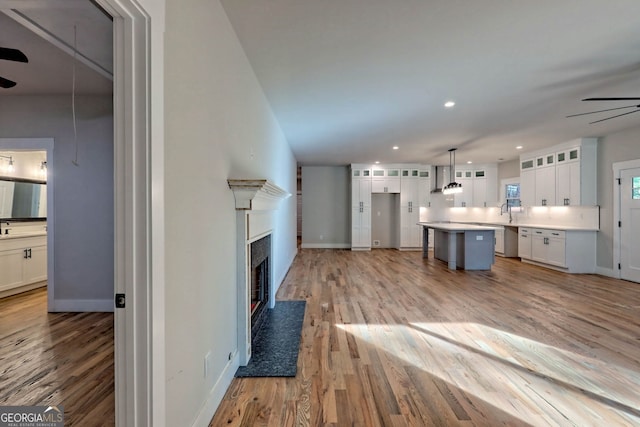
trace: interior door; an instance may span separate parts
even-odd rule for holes
[[[621,171],[620,199],[621,217],[621,237],[620,242],[621,278],[636,282],[640,282],[640,168],[626,169]]]

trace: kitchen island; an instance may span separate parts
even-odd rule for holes
[[[459,267],[466,270],[490,270],[495,258],[494,246],[495,242],[494,238],[497,227],[455,223],[439,222],[418,222],[423,228],[423,258],[428,258],[428,229],[434,229],[434,258],[447,262],[448,268],[454,270]]]

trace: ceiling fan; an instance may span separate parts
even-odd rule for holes
[[[21,51],[17,49],[7,48],[0,47],[0,59],[5,60],[27,63],[28,59],[25,54]],[[6,89],[14,87],[17,83],[13,81],[0,76],[0,87]]]
[[[591,122],[588,124],[592,124],[608,120],[614,118],[634,113],[640,111],[640,103],[635,105],[627,106],[600,110],[589,112],[570,115],[566,116],[567,118],[585,115],[598,113],[610,111],[634,108],[634,110],[602,119]],[[582,101],[640,101],[640,97],[608,97],[604,98],[590,98],[582,99]]]

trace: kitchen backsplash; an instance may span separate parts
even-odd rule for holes
[[[599,206],[554,206],[548,207],[534,206],[532,207],[512,208],[512,225],[524,224],[529,225],[539,225],[581,227],[599,229]],[[505,224],[509,224],[509,214],[503,211],[500,215],[500,207],[478,208],[454,208],[434,205],[430,208],[421,208],[420,215],[420,221],[475,222]]]

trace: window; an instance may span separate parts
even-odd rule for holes
[[[505,196],[506,202],[508,207],[516,207],[520,206],[520,183],[510,183],[505,185]]]
[[[640,200],[640,177],[633,177],[632,180],[632,199],[635,200]]]

